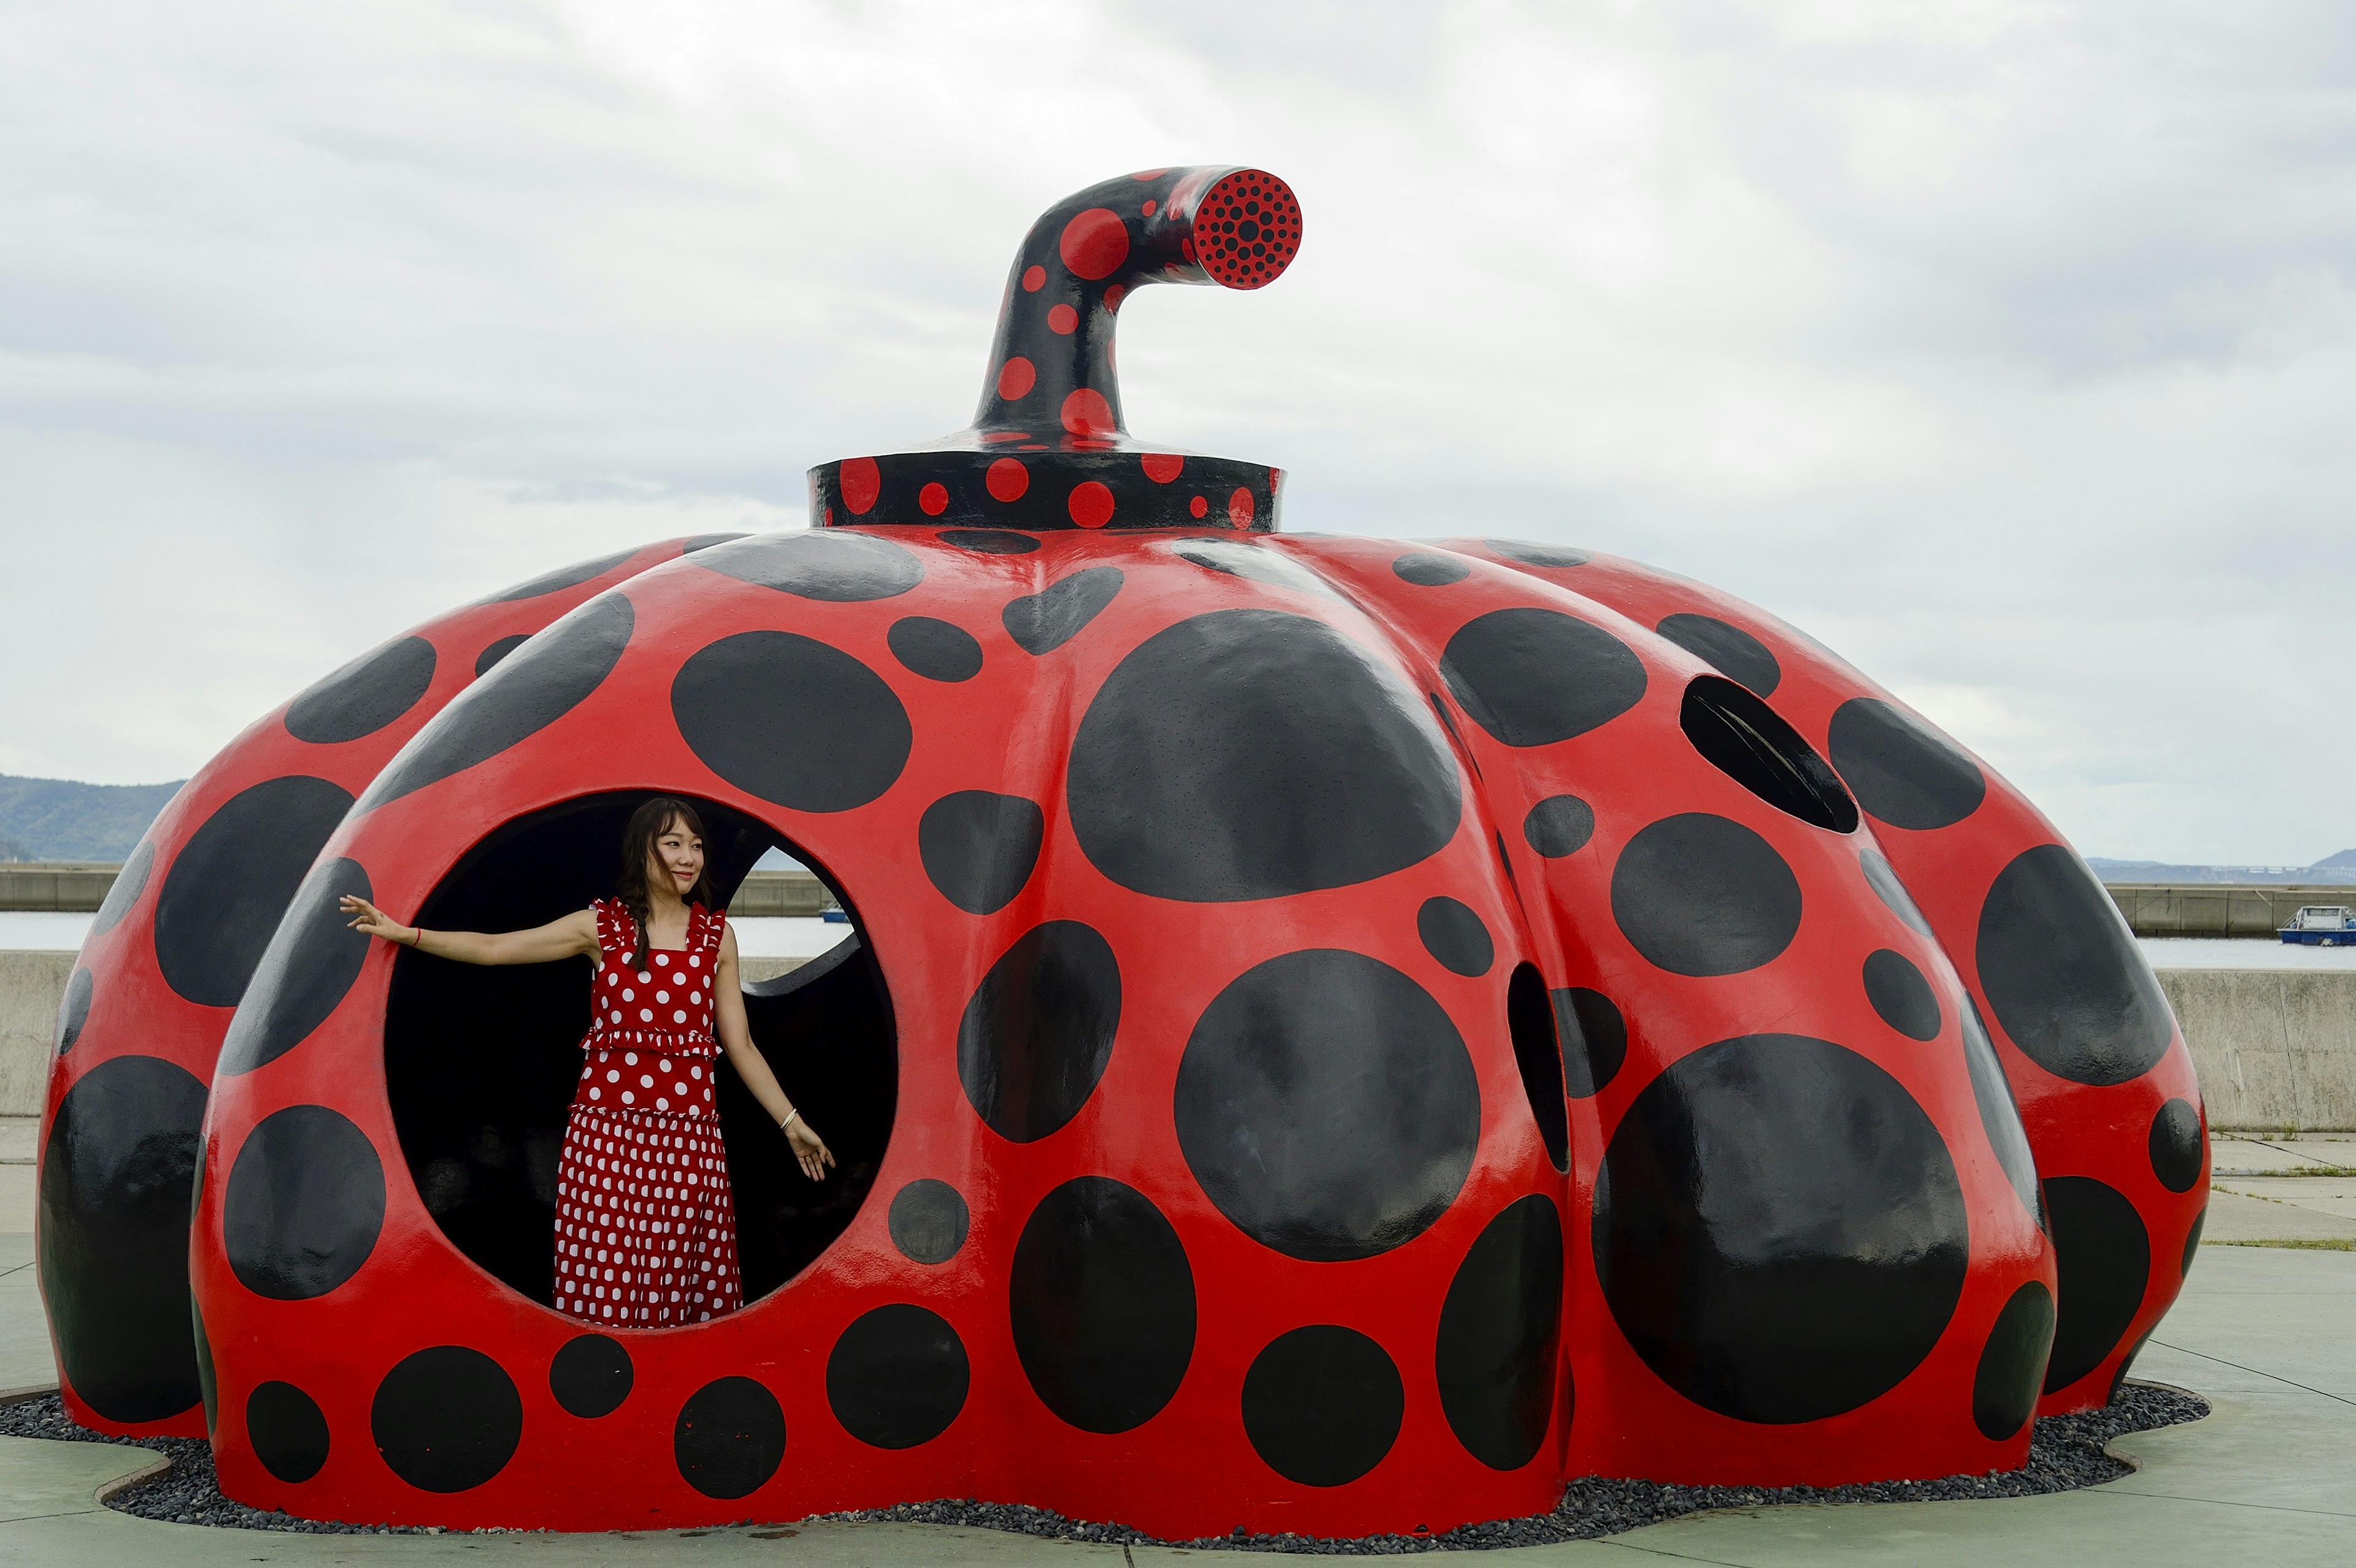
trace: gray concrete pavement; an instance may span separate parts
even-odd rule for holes
[[[2310,1134],[2288,1140],[2244,1132],[2212,1131],[2211,1167],[2213,1177],[2329,1174],[2356,1168],[2356,1134]]]

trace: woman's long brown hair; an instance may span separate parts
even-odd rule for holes
[[[644,965],[650,940],[648,927],[651,906],[648,870],[660,837],[676,822],[701,839],[706,836],[699,815],[688,802],[676,797],[652,797],[635,809],[623,834],[622,864],[616,894],[633,918],[637,940],[632,960],[633,967]],[[709,912],[713,901],[707,873],[701,873],[683,901],[691,904],[701,903]]]

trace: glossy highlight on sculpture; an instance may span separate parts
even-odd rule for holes
[[[1116,177],[1052,208],[1015,258],[975,424],[928,447],[840,459],[811,471],[811,530],[669,541],[563,569],[428,623],[336,672],[240,736],[162,815],[93,925],[61,1019],[42,1139],[39,1268],[72,1413],[106,1432],[209,1434],[230,1497],[323,1520],[603,1530],[771,1520],[948,1496],[1033,1504],[1177,1539],[1243,1530],[1358,1536],[1545,1511],[1579,1475],[1772,1485],[1933,1477],[2020,1465],[2032,1416],[2102,1404],[2178,1290],[2200,1232],[2208,1149],[2193,1068],[2156,983],[2094,878],[2025,798],[1842,660],[1765,613],[1696,582],[1589,550],[1493,537],[1475,515],[1421,542],[1280,533],[1280,473],[1131,438],[1113,379],[1114,322],[1143,284],[1273,283],[1302,242],[1301,204],[1265,172],[1205,166]],[[835,1141],[841,1178],[813,1189],[722,1092],[748,1305],[708,1325],[598,1333],[549,1307],[552,1172],[587,1007],[585,965],[477,971],[371,944],[332,916],[345,892],[435,927],[513,929],[596,897],[619,821],[651,793],[695,800],[723,898],[773,845],[818,869],[855,920],[842,946],[746,994],[755,1040]]]

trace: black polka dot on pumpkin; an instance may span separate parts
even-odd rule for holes
[[[1622,933],[1647,961],[1672,973],[1697,976],[1730,976],[1760,967],[1782,954],[1798,933],[1803,911],[1801,889],[1789,865],[1766,839],[1741,824],[1716,815],[1688,812],[1644,827],[1622,849],[1612,873],[1612,912]]]
[[[876,799],[897,781],[912,749],[913,734],[906,709],[883,678],[854,656],[810,637],[782,631],[753,630],[721,638],[690,656],[672,681],[671,708],[679,731],[697,757],[726,782],[759,798],[799,812],[828,813],[852,809]]]
[[[1149,896],[1196,902],[1251,901],[1365,882],[1428,859],[1453,837],[1462,814],[1461,776],[1444,739],[1413,688],[1370,650],[1324,623],[1279,610],[1238,609],[1194,615],[1154,635],[1124,657],[1092,698],[1072,746],[1066,789],[1071,825],[1091,865],[1117,884]]]
[[[1113,602],[1124,582],[1124,575],[1119,568],[1100,567],[1079,571],[1034,594],[1013,599],[1001,611],[1001,623],[1016,645],[1033,656],[1043,656],[1066,644]]]
[[[1435,552],[1409,552],[1395,559],[1392,564],[1393,572],[1403,581],[1419,586],[1445,586],[1462,581],[1471,572],[1469,564],[1457,557]]]
[[[1517,749],[1545,745],[1588,733],[1633,708],[1646,691],[1646,672],[1636,655],[1611,633],[1569,614],[1539,607],[1514,607],[1489,612],[1470,621],[1449,638],[1440,669],[1457,702],[1493,739]]]
[[[373,891],[366,870],[356,861],[339,857],[313,869],[290,903],[223,1040],[216,1071],[220,1074],[237,1075],[273,1061],[306,1039],[337,1008],[360,974],[374,939],[351,929],[337,902],[346,894],[373,901]]]
[[[481,603],[509,603],[537,597],[585,583],[622,564],[637,553],[635,548],[604,555],[555,569],[488,596]]]
[[[1922,1042],[1935,1040],[1944,1025],[1942,1009],[1930,982],[1912,962],[1892,949],[1879,949],[1868,955],[1862,969],[1863,990],[1878,1016],[1895,1031]]]
[[[1923,935],[1933,935],[1933,928],[1886,858],[1873,848],[1860,850],[1860,865],[1867,882],[1879,900],[1910,927]]]
[[[2151,1273],[2148,1232],[2132,1201],[2106,1183],[2088,1177],[2053,1177],[2043,1182],[2044,1201],[2056,1256],[2058,1320],[2043,1392],[2058,1392],[2094,1372],[2122,1341],[2143,1301]]]
[[[1612,1135],[1594,1193],[1593,1256],[1606,1301],[1624,1337],[1647,1366],[1684,1397],[1733,1419],[1781,1424],[1812,1421],[1858,1408],[1899,1384],[1939,1341],[1963,1292],[1969,1245],[1968,1218],[1955,1168],[1935,1125],[1898,1081],[1865,1057],[1821,1039],[1758,1034],[1707,1045],[1668,1066],[1637,1095]]]
[[[634,1387],[635,1369],[628,1352],[620,1342],[604,1334],[580,1334],[568,1340],[552,1357],[548,1379],[552,1395],[567,1413],[584,1419],[602,1418],[621,1407]]]
[[[980,672],[985,660],[980,643],[972,635],[954,624],[930,617],[912,616],[896,621],[887,632],[886,642],[895,658],[911,672],[930,680],[953,683],[968,680]]]
[[[750,1495],[774,1477],[781,1464],[787,1438],[784,1412],[775,1395],[762,1383],[743,1376],[728,1376],[706,1383],[684,1403],[674,1425],[674,1461],[682,1478],[703,1496],[730,1500]]]
[[[2164,1104],[2154,1116],[2147,1138],[2149,1157],[2156,1178],[2170,1191],[2180,1193],[2190,1190],[2199,1181],[2204,1159],[2204,1143],[2199,1113],[2190,1102],[2176,1097]]]
[[[960,1193],[947,1182],[932,1179],[920,1179],[905,1184],[894,1198],[887,1212],[887,1228],[896,1248],[912,1262],[934,1265],[949,1260],[961,1249],[969,1230],[969,1211]]]
[[[1629,1036],[1623,1014],[1606,994],[1584,987],[1552,990],[1549,997],[1563,1043],[1566,1086],[1570,1098],[1588,1098],[1606,1088],[1624,1064]]]
[[[135,903],[146,887],[153,868],[155,851],[153,840],[144,838],[133,850],[116,876],[91,923],[88,935],[94,938],[113,929]]]
[[[1421,1234],[1454,1200],[1470,1170],[1480,1131],[1480,1094],[1471,1056],[1445,1009],[1409,976],[1373,958],[1342,950],[1314,949],[1280,955],[1248,970],[1221,991],[1195,1023],[1178,1070],[1173,1109],[1181,1150],[1206,1197],[1248,1235],[1280,1253],[1312,1262],[1374,1257]]]
[[[159,967],[170,988],[188,1001],[213,1008],[236,1006],[305,873],[354,801],[345,791],[325,779],[291,774],[252,785],[221,805],[195,832],[174,858],[157,899],[153,938]]]
[[[958,1072],[968,1100],[987,1125],[1011,1141],[1029,1144],[1065,1126],[1087,1100],[1109,1061],[1120,1017],[1121,980],[1118,961],[1102,934],[1080,922],[1055,920],[1033,927],[1017,940],[990,968],[963,1011],[958,1043]]]
[[[188,1222],[206,1093],[204,1084],[178,1065],[147,1055],[123,1055],[102,1061],[75,1082],[57,1106],[38,1172],[38,1264],[43,1296],[50,1305],[59,1365],[68,1385],[99,1414],[126,1424],[160,1421],[197,1405],[201,1396],[192,1348],[192,1310],[187,1282]]]
[[[422,1349],[399,1361],[380,1381],[370,1405],[370,1430],[380,1456],[399,1478],[423,1490],[446,1494],[470,1489],[497,1477],[513,1456],[522,1438],[524,1409],[513,1380],[493,1358],[466,1346],[443,1345]]]
[[[2017,1288],[2000,1311],[1981,1352],[1974,1380],[1972,1414],[1976,1426],[1989,1441],[2003,1442],[2017,1435],[2033,1414],[2054,1334],[2055,1313],[2051,1296],[2040,1282],[2029,1281]]]
[[[1497,539],[1488,539],[1482,541],[1494,553],[1519,563],[1545,568],[1562,568],[1584,565],[1592,560],[1592,552],[1579,548],[1537,541]]]
[[[1558,795],[1537,801],[1524,817],[1523,837],[1532,850],[1545,859],[1560,859],[1576,852],[1591,838],[1595,820],[1592,807],[1584,800],[1571,795]]]
[[[1443,1303],[1437,1337],[1435,1368],[1443,1413],[1465,1451],[1495,1470],[1516,1470],[1537,1456],[1552,1418],[1562,1292],[1564,1248],[1560,1213],[1548,1197],[1532,1193],[1511,1203],[1486,1224],[1457,1268]]]
[[[2186,1277],[2196,1257],[2205,1222],[2207,1208],[2205,1203],[2192,1221],[2182,1247],[2179,1259],[2179,1282]]]
[[[1472,908],[1452,898],[1435,896],[1420,904],[1417,917],[1418,933],[1427,951],[1443,968],[1472,978],[1486,973],[1494,960],[1494,944],[1485,925]]]
[[[1964,820],[1977,809],[1986,794],[1986,779],[1978,766],[1951,741],[1889,702],[1861,698],[1847,700],[1833,714],[1827,737],[1830,760],[1867,814],[1893,827],[1919,831],[1942,828]]]
[[[392,640],[349,662],[297,696],[285,711],[284,727],[295,740],[315,744],[340,743],[368,736],[397,720],[415,705],[430,686],[436,665],[435,646],[424,638],[412,635]]]
[[[495,757],[561,719],[594,692],[618,663],[635,628],[635,610],[623,593],[609,591],[580,606],[538,634],[487,676],[472,684],[430,721],[363,794],[362,809],[379,806]]]
[[[1023,797],[971,789],[947,795],[927,807],[917,825],[920,859],[934,888],[951,903],[971,914],[987,915],[1002,908],[1021,891],[1036,864],[1044,836],[1044,816],[1038,805]]]
[[[1698,613],[1679,613],[1667,616],[1657,624],[1656,634],[1698,657],[1762,698],[1771,696],[1780,683],[1782,671],[1772,651],[1753,635],[1722,620]]]
[[[1223,574],[1328,598],[1335,597],[1330,588],[1313,571],[1275,549],[1229,540],[1200,539],[1189,541],[1173,551],[1181,560]]]
[[[328,1424],[317,1403],[302,1390],[286,1381],[270,1381],[257,1385],[248,1398],[245,1415],[247,1435],[257,1459],[277,1480],[297,1485],[315,1477],[327,1462],[331,1442]]]
[[[1028,554],[1039,549],[1039,540],[1032,536],[1006,529],[986,528],[943,529],[937,537],[944,542],[970,552],[993,555]]]
[[[1046,1194],[1026,1221],[1014,1251],[1008,1290],[1013,1343],[1030,1386],[1052,1413],[1072,1426],[1103,1435],[1129,1431],[1156,1414],[1176,1392],[1192,1358],[1197,1313],[1193,1271],[1178,1234],[1152,1203],[1137,1190],[1108,1178],[1090,1176],[1069,1180]]]
[[[913,552],[892,540],[837,530],[816,530],[753,536],[698,553],[696,565],[739,580],[809,600],[835,603],[862,603],[894,597],[914,589],[925,574],[922,563]]]
[[[1241,1418],[1248,1440],[1264,1463],[1288,1479],[1305,1486],[1335,1487],[1365,1476],[1389,1452],[1403,1422],[1405,1392],[1396,1364],[1377,1342],[1355,1329],[1333,1325],[1312,1325],[1281,1334],[1260,1351],[1247,1371],[1241,1393]]]
[[[2010,1085],[1976,1004],[1966,996],[1960,1019],[1965,1062],[1983,1130],[2008,1179],[2031,1219],[2042,1228],[2044,1220],[2034,1155]]]
[[[94,997],[94,977],[88,968],[77,968],[70,977],[59,1011],[54,1036],[55,1052],[61,1056],[73,1047],[86,1024]]]
[[[829,1358],[826,1372],[827,1399],[838,1422],[856,1440],[878,1448],[905,1449],[929,1442],[946,1431],[962,1409],[971,1380],[968,1354],[953,1327],[940,1316],[920,1306],[902,1303],[877,1307],[853,1321],[840,1336]]]
[[[2108,892],[2069,848],[2050,844],[2026,850],[2000,870],[1981,906],[1976,952],[1981,988],[1997,1022],[2018,1048],[2047,1071],[2074,1083],[2100,1086],[2125,1083],[2149,1070],[2166,1052],[2175,1034],[2172,1014],[2155,977]]]
[[[516,634],[501,637],[486,645],[477,657],[474,667],[474,674],[478,678],[487,673],[528,641],[530,634]]]
[[[367,1135],[343,1115],[322,1104],[297,1104],[274,1112],[251,1130],[233,1161],[222,1203],[222,1248],[240,1282],[256,1294],[274,1300],[305,1300],[325,1295],[351,1278],[370,1256],[384,1222],[387,1189],[381,1163]]]

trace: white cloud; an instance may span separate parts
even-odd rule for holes
[[[808,464],[946,431],[967,418],[1004,267],[1027,220],[1063,192],[1129,166],[1236,158],[1275,167],[1303,194],[1309,242],[1281,286],[1249,297],[1159,290],[1125,313],[1124,386],[1133,427],[1175,443],[1286,464],[1292,525],[1361,532],[1515,531],[1584,539],[1721,583],[1815,633],[2001,763],[2093,854],[2301,861],[2356,842],[2356,741],[2321,662],[2356,582],[2355,490],[2356,23],[2332,5],[1111,5],[456,4],[175,6],[79,2],[0,5],[0,535],[13,592],[0,656],[43,674],[0,695],[0,770],[124,781],[187,772],[254,714],[401,625],[546,565],[664,534],[795,520]]]

